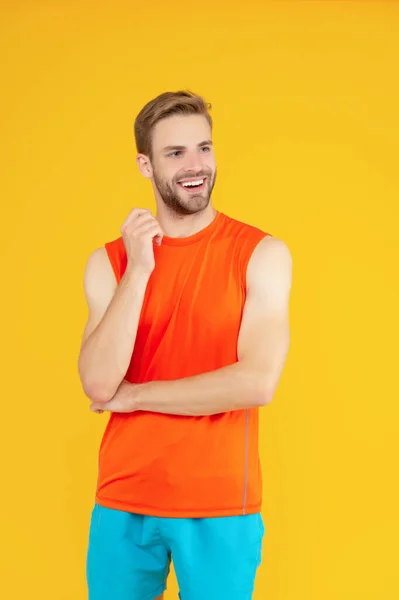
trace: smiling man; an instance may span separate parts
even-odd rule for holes
[[[143,108],[134,122],[138,165],[141,174],[151,181],[157,208],[155,216],[146,208],[134,207],[122,225],[120,237],[93,251],[87,262],[84,284],[89,313],[79,355],[79,374],[93,412],[110,414],[100,447],[98,480],[90,530],[87,564],[89,600],[160,600],[163,596],[172,559],[183,600],[246,600],[251,599],[265,530],[261,515],[262,481],[258,449],[258,412],[271,402],[282,372],[289,347],[289,302],[292,274],[292,258],[285,243],[258,228],[238,221],[214,208],[211,197],[217,174],[209,106],[201,97],[188,91],[162,93]]]

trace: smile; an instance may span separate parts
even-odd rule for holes
[[[205,188],[206,181],[206,178],[196,178],[198,179],[194,179],[177,182],[179,183],[177,184],[189,193],[200,192]]]

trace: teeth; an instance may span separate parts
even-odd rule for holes
[[[181,184],[185,187],[193,186],[198,185],[202,185],[204,180],[202,178],[201,180],[190,182],[184,182]]]

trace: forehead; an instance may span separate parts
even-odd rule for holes
[[[174,115],[163,119],[156,124],[153,130],[152,137],[152,146],[154,152],[159,152],[167,146],[195,146],[203,141],[211,139],[211,127],[204,115]]]

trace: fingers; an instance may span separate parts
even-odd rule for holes
[[[107,402],[103,403],[94,403],[90,406],[90,410],[98,414],[101,414],[106,411],[113,412],[127,412],[125,403],[122,402],[117,396]]]
[[[135,229],[140,227],[148,223],[157,222],[155,218],[152,214],[152,213],[148,211],[149,212],[146,211],[138,215],[136,218],[129,222],[130,226]]]
[[[106,411],[103,409],[98,407],[100,406],[94,403],[90,405],[90,410],[95,413],[98,414],[102,414]]]
[[[162,230],[157,222],[150,222],[144,224],[134,232],[136,237],[146,236],[150,236],[154,238],[156,237],[162,240],[163,234]]]
[[[152,237],[156,237],[156,242],[159,246],[163,236],[163,232],[158,222],[148,209],[133,209],[121,227],[122,236],[127,234],[132,235],[133,233],[135,237],[139,237],[144,234],[153,233]]]
[[[130,225],[133,222],[141,216],[152,215],[151,211],[149,209],[137,208],[133,208],[128,215],[122,225],[122,227]]]

